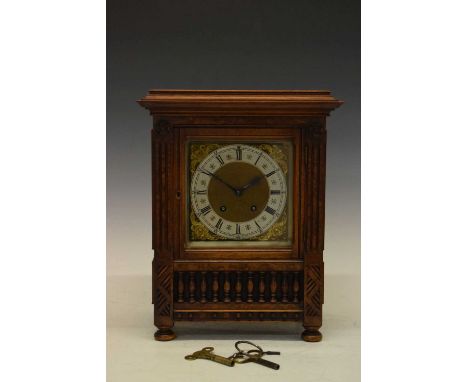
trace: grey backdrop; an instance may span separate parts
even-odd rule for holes
[[[136,1],[108,0],[108,114],[107,137],[108,189],[107,378],[111,382],[152,381],[161,376],[168,382],[215,380],[232,381],[246,380],[265,381],[303,380],[359,382],[360,378],[360,69],[360,1],[315,0],[302,1],[296,0],[268,1],[258,0]],[[325,339],[319,344],[300,342],[301,323],[215,323],[211,324],[177,323],[175,329],[178,339],[167,344],[152,340],[151,266],[150,134],[151,120],[147,111],[137,105],[135,100],[145,95],[149,88],[233,89],[328,89],[346,103],[328,118],[328,148],[325,259],[325,300],[322,332]],[[222,365],[181,361],[183,355],[208,345],[215,347],[217,354],[232,354],[234,340],[249,339],[271,350],[281,350],[281,369],[272,373],[254,365],[233,368],[227,373]]]
[[[327,89],[346,103],[332,114],[328,121],[328,145],[325,270],[329,273],[359,273],[360,199],[360,2],[343,0],[236,1],[232,0],[188,1],[136,1],[110,0],[108,4],[108,50],[107,54],[108,112],[107,138],[108,248],[108,273],[113,274],[149,274],[151,269],[150,210],[150,138],[151,119],[147,112],[134,102],[151,88],[220,89]]]

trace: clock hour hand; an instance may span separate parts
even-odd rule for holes
[[[202,170],[203,173],[210,176],[219,181],[225,185],[230,189],[237,195],[235,196],[240,196],[241,192],[241,191],[235,188],[218,176],[217,175],[206,170]]]
[[[263,177],[263,174],[262,176],[258,176],[254,177],[251,181],[239,189],[240,193],[241,193],[251,187],[258,183]]]

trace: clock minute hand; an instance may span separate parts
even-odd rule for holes
[[[239,196],[241,192],[237,189],[232,186],[221,178],[215,174],[210,172],[206,170],[203,170],[204,173],[214,178],[222,183],[232,190],[237,195],[235,196]]]

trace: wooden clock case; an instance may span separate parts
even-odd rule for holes
[[[167,341],[176,338],[172,328],[176,321],[302,321],[304,328],[301,339],[311,342],[321,341],[321,335],[324,276],[323,251],[324,245],[326,143],[326,116],[342,103],[330,95],[329,91],[306,90],[302,91],[198,90],[152,90],[137,103],[149,110],[153,118],[153,128],[151,132],[152,162],[152,245],[154,251],[152,285],[155,326],[159,329],[155,334],[155,340]],[[186,221],[189,186],[186,179],[186,142],[191,139],[240,141],[238,142],[282,140],[291,141],[293,149],[293,162],[292,196],[292,245],[286,248],[224,248],[192,248],[187,245]]]

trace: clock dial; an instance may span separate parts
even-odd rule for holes
[[[192,207],[199,220],[213,233],[220,237],[235,240],[243,240],[252,238],[268,231],[280,216],[284,209],[287,201],[287,183],[283,172],[280,167],[267,153],[256,147],[245,145],[228,145],[212,152],[200,163],[193,176],[191,186],[191,195]]]

